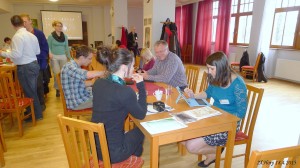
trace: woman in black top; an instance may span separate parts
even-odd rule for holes
[[[112,51],[108,48],[103,48],[97,51],[97,60],[101,63],[107,65],[108,77],[99,79],[94,83],[93,90],[93,112],[91,121],[95,123],[104,123],[108,144],[111,162],[114,163],[124,161],[132,155],[141,156],[143,149],[142,144],[143,146],[144,135],[137,127],[125,133],[124,130],[124,122],[129,113],[134,117],[138,119],[143,119],[145,116],[147,111],[146,96],[145,88],[142,76],[138,74],[132,74],[134,69],[133,67],[134,61],[133,55],[126,49],[120,49]],[[124,77],[129,77],[130,75],[136,82],[137,87],[139,91],[139,99],[137,99],[136,93],[129,87],[125,85]],[[102,160],[102,155],[99,143],[97,143],[98,158]],[[99,142],[99,139],[95,140]]]

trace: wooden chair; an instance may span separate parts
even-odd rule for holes
[[[1,119],[0,122],[0,167],[3,166],[1,167],[5,166],[4,153],[5,152],[7,151],[6,144],[4,140],[4,136],[3,133]]]
[[[230,65],[230,67],[234,70],[239,69],[240,63],[241,62],[232,62]]]
[[[14,87],[18,98],[24,97],[24,93],[22,88],[19,82],[17,72],[17,66],[4,66],[6,67],[1,67],[0,69],[0,73],[3,72],[9,73],[13,74],[13,77]]]
[[[205,91],[207,89],[208,85],[208,79],[207,81],[208,75],[206,71],[204,71],[202,77],[201,83],[200,87],[199,92]]]
[[[257,57],[256,62],[254,66],[242,66],[242,76],[245,78],[249,75],[253,77],[253,81],[257,81],[258,74],[257,72],[258,66],[260,62],[260,58],[262,53],[260,52]]]
[[[102,71],[106,71],[106,67],[100,63],[96,60],[96,54],[93,54],[92,61],[90,65],[89,64],[89,69],[92,70]]]
[[[192,56],[192,45],[190,44],[189,43],[186,47],[187,48],[184,48],[185,46],[183,48],[182,56],[184,64],[185,62],[186,64],[188,59],[190,63]]]
[[[62,88],[61,80],[60,75],[60,73],[58,73],[56,77],[57,82],[61,96],[60,96],[62,103],[64,112],[64,116],[72,117],[73,116],[78,116],[76,117],[87,115],[91,115],[92,113],[92,108],[89,108],[81,110],[72,110],[67,108],[66,102],[63,89]]]
[[[31,117],[34,126],[36,125],[34,109],[33,103],[33,99],[31,98],[20,98],[17,96],[14,84],[13,75],[9,73],[2,72],[0,76],[0,81],[1,85],[0,94],[1,99],[0,106],[0,113],[6,113],[10,114],[15,113],[17,118],[19,130],[19,135],[22,136],[23,134],[23,120],[24,120]],[[25,111],[27,107],[30,107],[31,111],[30,113],[26,114],[25,115]]]
[[[183,59],[184,54],[185,55],[187,48],[187,44],[183,44],[182,49],[181,47],[181,51],[182,61]]]
[[[94,123],[71,118],[62,116],[61,114],[57,114],[58,121],[63,139],[64,144],[67,156],[69,165],[69,167],[74,168],[91,168],[89,167],[96,168],[109,168],[114,167],[112,168],[125,167],[130,167],[134,168],[141,167],[143,163],[143,161],[140,157],[132,156],[126,160],[122,162],[111,165],[110,161],[110,157],[107,142],[106,135],[103,123]],[[97,136],[99,138],[102,156],[104,161],[98,160],[95,137]]]
[[[204,71],[203,74],[200,87],[199,92],[206,90],[208,86],[207,75],[206,71]],[[179,151],[182,156],[185,155],[186,155],[186,148],[180,143],[178,143],[178,153]],[[197,73],[199,74],[196,76],[199,76],[200,67],[199,67],[199,71]],[[196,87],[195,90],[191,89],[194,91],[195,94]],[[194,67],[198,67],[199,66],[194,66]],[[199,79],[195,80],[198,81],[198,80]],[[189,88],[191,88],[190,85]],[[186,70],[187,72],[187,67]],[[190,84],[189,81],[188,83]],[[187,76],[188,78],[188,75]]]
[[[24,94],[22,89],[19,83],[19,81],[17,75],[17,70],[16,66],[4,66],[0,68],[0,73],[2,72],[6,73],[10,73],[13,74],[14,87],[15,87],[17,97],[19,98],[24,97]],[[8,115],[10,118],[10,127],[12,127],[14,123],[13,120],[13,118],[12,113],[1,113],[0,116],[0,120],[2,120],[6,118]]]
[[[256,150],[252,152],[247,168],[254,168],[262,166],[263,167],[272,167],[279,168],[286,167],[290,168],[294,167],[295,168],[300,167],[300,146],[292,146],[294,147],[289,147],[271,150],[265,151],[260,151],[262,152],[256,151]]]
[[[241,120],[241,125],[239,131],[237,132],[234,145],[239,145],[246,144],[246,146],[245,153],[237,155],[234,155],[233,158],[243,156],[245,156],[244,166],[246,167],[249,159],[252,142],[253,133],[260,105],[264,91],[264,89],[258,88],[255,87],[250,85],[246,85],[247,87],[247,109],[245,117]],[[224,160],[222,159],[224,158],[221,159],[221,150],[224,146],[218,146],[216,155],[217,155],[215,163],[216,163],[215,167],[220,167],[220,160]],[[198,160],[202,160],[202,155],[198,155]]]
[[[135,58],[135,62],[134,66],[137,70],[140,66],[140,64],[141,56],[136,56]]]
[[[185,68],[186,78],[187,76],[188,87],[192,90],[194,91],[192,92],[196,92],[197,84],[200,70],[200,66],[192,65],[186,65]]]

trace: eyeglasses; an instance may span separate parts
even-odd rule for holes
[[[168,49],[166,48],[162,49],[164,50],[155,51],[156,54],[163,53]]]

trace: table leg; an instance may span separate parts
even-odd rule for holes
[[[158,138],[159,137],[153,137],[155,138],[152,138],[150,153],[151,157],[150,155],[150,167],[153,168],[158,168],[159,151]]]
[[[235,122],[233,123],[232,124],[231,130],[228,131],[228,139],[226,145],[226,153],[224,165],[225,168],[230,168],[231,166],[232,159],[233,153],[234,144],[235,140],[236,131],[237,123]]]

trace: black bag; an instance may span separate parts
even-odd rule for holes
[[[250,65],[249,60],[249,55],[246,49],[243,53],[243,54],[240,60],[240,73],[242,70],[242,66],[245,66]]]
[[[267,78],[265,74],[264,69],[265,57],[263,53],[261,53],[261,55],[257,71],[258,73],[258,82],[265,81],[263,82],[267,82],[268,79]]]

